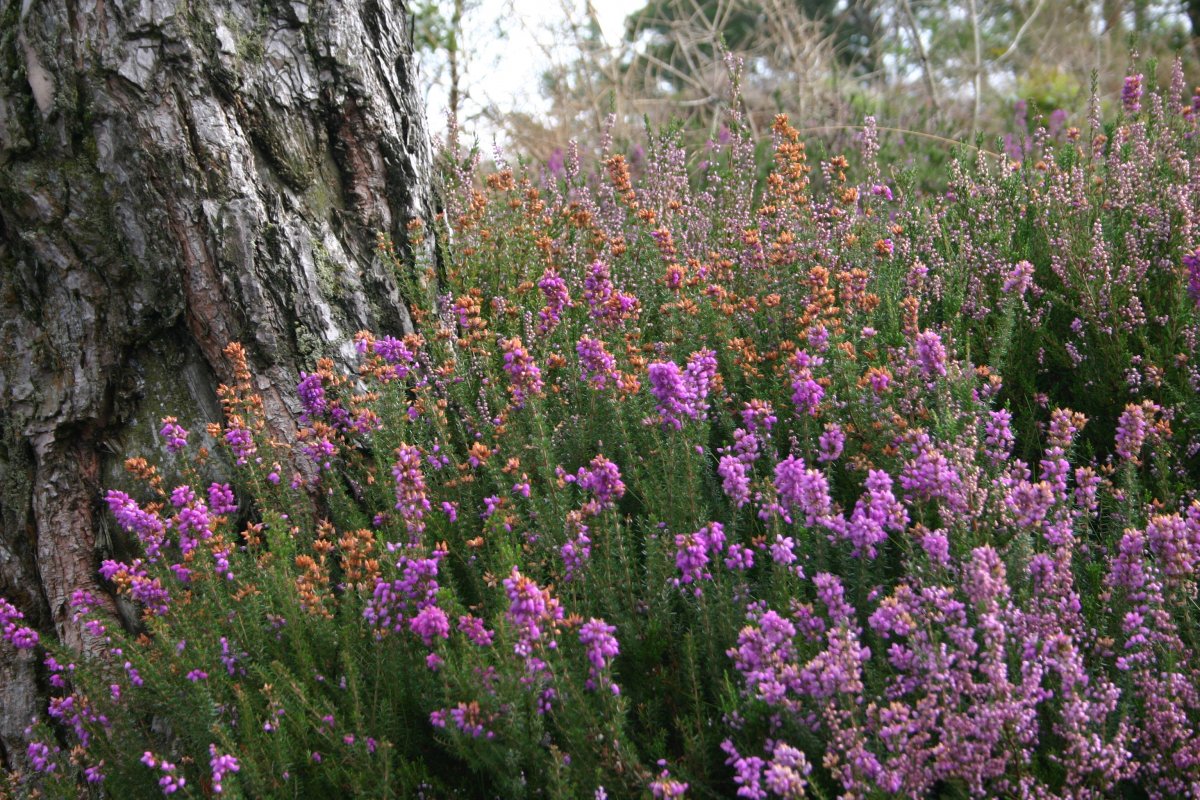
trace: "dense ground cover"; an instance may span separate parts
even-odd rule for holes
[[[171,464],[127,464],[146,484],[143,497],[110,491],[106,501],[137,550],[103,564],[101,574],[138,612],[132,635],[80,593],[72,604],[92,635],[89,657],[40,643],[11,606],[0,601],[1,646],[39,652],[55,699],[29,733],[30,772],[6,778],[16,795],[201,796],[541,797],[1200,796],[1198,616],[1200,429],[1200,167],[1196,107],[1179,74],[1160,93],[1131,76],[1113,121],[1036,135],[1022,163],[965,148],[940,197],[918,198],[904,176],[881,169],[870,123],[857,153],[813,162],[786,118],[775,120],[775,167],[756,198],[752,144],[738,132],[713,144],[698,179],[669,135],[652,142],[642,176],[615,152],[594,173],[569,160],[561,177],[506,167],[480,178],[472,160],[447,160],[438,264],[420,264],[409,290],[421,336],[358,335],[359,371],[347,376],[323,360],[298,381],[305,431],[295,449],[271,441],[246,368],[223,394],[227,421],[209,431],[239,468],[234,487],[207,481],[199,433],[162,421]]]

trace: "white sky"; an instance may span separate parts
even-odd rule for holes
[[[465,74],[460,79],[460,90],[467,92],[460,111],[463,131],[468,140],[476,136],[485,149],[497,134],[485,120],[471,121],[484,105],[492,104],[503,112],[518,110],[535,113],[546,108],[546,102],[539,93],[540,75],[551,65],[553,56],[564,60],[569,57],[571,46],[555,28],[563,25],[571,13],[576,20],[584,19],[584,0],[480,0],[476,3],[468,0],[468,11],[464,17],[464,42],[460,45],[465,56]],[[419,58],[420,80],[427,85],[434,82],[427,95],[427,114],[431,132],[438,137],[445,132],[448,104],[448,76],[443,59],[423,55]],[[606,42],[613,45],[623,37],[625,17],[646,5],[646,0],[592,0]]]

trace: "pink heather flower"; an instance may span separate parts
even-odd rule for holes
[[[1054,501],[1054,494],[1050,485],[1044,480],[1035,484],[1025,480],[1019,480],[1010,490],[1005,499],[1006,506],[1013,515],[1017,527],[1038,527],[1046,517]]]
[[[170,601],[169,592],[163,588],[159,578],[150,578],[141,559],[135,559],[130,565],[109,559],[102,563],[99,572],[106,580],[113,580],[119,575],[128,582],[130,596],[137,602],[142,603],[152,615],[162,615],[167,612]]]
[[[906,493],[908,499],[930,500],[941,498],[945,500],[955,509],[964,505],[961,488],[961,479],[957,471],[946,456],[930,445],[921,448],[913,460],[906,462],[899,477],[900,484]]]
[[[1191,520],[1187,521],[1178,514],[1153,516],[1146,527],[1146,538],[1167,586],[1176,589],[1187,585],[1189,594],[1194,596],[1196,591],[1195,582],[1190,580],[1196,573],[1200,556],[1200,513],[1196,513]],[[1197,505],[1192,509],[1200,509]]]
[[[172,505],[177,509],[186,506],[195,501],[196,497],[195,493],[190,486],[182,485],[173,490],[170,497]]]
[[[1139,455],[1151,430],[1154,415],[1162,410],[1160,406],[1148,400],[1140,404],[1128,404],[1118,420],[1115,438],[1115,453],[1125,460],[1133,460]]]
[[[140,759],[143,764],[151,769],[157,769],[165,773],[159,780],[159,785],[164,795],[172,794],[186,786],[186,780],[182,777],[177,775],[177,766],[165,760],[158,760],[151,751],[146,751]]]
[[[783,798],[799,798],[804,796],[807,783],[806,777],[811,773],[811,766],[801,751],[783,742],[776,742],[773,757],[763,772],[763,782],[771,792]]]
[[[946,375],[946,352],[940,336],[936,332],[927,330],[917,336],[915,346],[917,363],[922,375],[928,379]]]
[[[618,379],[615,358],[605,350],[604,341],[586,336],[582,336],[576,346],[576,351],[579,358],[583,379],[596,389],[604,389],[610,382],[615,386]]]
[[[616,627],[596,618],[592,618],[580,628],[579,639],[586,649],[586,656],[589,662],[589,677],[585,685],[589,689],[595,689],[599,686],[609,685],[614,694],[618,693],[617,687],[605,678],[604,673],[619,653],[619,644],[614,635]]]
[[[694,419],[703,419],[708,409],[706,400],[714,382],[718,369],[717,357],[715,351],[706,348],[695,352],[689,358],[685,373],[690,392],[691,404],[689,415]]]
[[[887,539],[887,531],[901,532],[906,529],[909,519],[906,509],[893,495],[891,478],[885,471],[870,470],[866,484],[866,493],[857,503],[848,520],[831,528],[837,536],[846,540],[852,545],[852,556],[874,558],[876,554],[876,546]]]
[[[401,578],[390,581],[377,577],[371,599],[362,613],[381,637],[386,631],[401,632],[406,626],[406,615],[435,604],[438,590],[439,563],[445,554],[445,550],[433,550],[431,558],[413,558],[402,556],[396,566],[401,572]]]
[[[484,723],[491,721],[476,701],[468,703],[460,702],[456,707],[432,712],[430,716],[431,723],[434,727],[445,728],[447,713],[459,731],[474,738],[481,738],[491,739],[495,736],[494,732],[487,729]]]
[[[501,345],[503,352],[503,368],[510,378],[509,392],[515,405],[519,408],[524,406],[525,402],[529,397],[541,395],[544,385],[540,370],[518,337],[502,340]]]
[[[48,774],[54,772],[58,765],[53,757],[60,751],[57,746],[52,749],[45,742],[34,741],[27,744],[26,754],[32,767],[35,771]]]
[[[1029,262],[1024,260],[1017,263],[1007,275],[1003,284],[1002,290],[1005,295],[1015,295],[1021,298],[1031,287],[1033,282],[1034,266]]]
[[[939,529],[925,533],[919,540],[921,546],[930,562],[941,567],[948,567],[951,562],[949,540],[945,532]]]
[[[402,378],[408,374],[408,366],[414,362],[416,356],[409,347],[402,341],[390,336],[386,336],[374,341],[372,351],[391,365],[398,367],[397,377]]]
[[[162,427],[160,433],[166,440],[166,446],[169,452],[176,453],[183,449],[187,444],[188,431],[179,425],[177,419],[169,416],[162,419],[161,423]]]
[[[689,392],[682,372],[674,362],[652,362],[648,368],[648,374],[651,392],[657,401],[657,410],[664,426],[671,426],[678,430],[682,429],[683,423],[681,418],[687,415]]]
[[[773,561],[782,566],[788,566],[792,564],[796,561],[796,556],[794,552],[795,541],[791,536],[786,537],[781,534],[777,534],[774,542],[769,549]]]
[[[828,329],[823,325],[818,324],[810,327],[806,332],[806,338],[808,345],[818,352],[826,352],[828,349],[828,344],[830,335]]]
[[[728,569],[736,571],[745,571],[751,569],[754,565],[754,552],[752,548],[732,542],[727,545],[725,565]]]
[[[415,446],[403,444],[396,451],[397,461],[392,470],[396,483],[395,491],[397,500],[395,508],[401,512],[411,541],[418,541],[425,530],[425,514],[432,507],[426,493],[426,485],[421,467],[421,451]]]
[[[742,674],[749,695],[770,704],[775,704],[783,700],[788,691],[787,680],[784,676],[785,671],[793,671],[798,655],[794,642],[798,630],[792,621],[772,610],[763,613],[750,615],[751,624],[745,626],[739,633],[736,646],[727,651],[727,656],[733,660],[735,668]]]
[[[733,767],[735,773],[734,783],[739,786],[736,796],[750,800],[767,800],[768,794],[762,787],[762,771],[765,763],[762,758],[755,756],[744,757],[740,755],[730,739],[722,741],[721,748],[729,757],[725,760],[726,765]]]

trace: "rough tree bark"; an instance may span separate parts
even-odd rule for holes
[[[87,644],[71,623],[67,600],[75,589],[96,587],[96,569],[106,544],[102,489],[120,484],[124,457],[160,453],[156,423],[165,413],[182,417],[195,432],[218,416],[215,385],[232,377],[221,350],[232,340],[245,343],[273,426],[284,433],[292,428],[296,371],[315,355],[352,356],[352,333],[362,327],[398,333],[412,329],[395,274],[375,254],[377,233],[388,232],[407,255],[406,223],[430,215],[430,156],[405,11],[399,0],[0,0],[0,594],[18,605],[40,630],[77,646]],[[38,708],[38,666],[0,643],[0,760],[20,761],[22,729]]]

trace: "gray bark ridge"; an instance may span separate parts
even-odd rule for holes
[[[405,227],[411,219],[431,220],[431,156],[404,6],[390,0],[0,0],[0,488],[0,594],[13,600],[42,631],[83,647],[85,636],[70,623],[70,593],[96,585],[97,533],[103,526],[102,485],[137,442],[153,450],[157,417],[169,413],[199,424],[213,415],[215,382],[233,380],[222,350],[232,340],[245,343],[272,428],[283,436],[294,430],[296,369],[316,353],[350,361],[353,332],[365,327],[400,334],[413,328],[392,266],[376,256],[376,235],[387,232],[410,259]],[[0,649],[0,759],[16,763],[22,730],[34,711],[34,664]],[[153,396],[156,388],[179,389],[191,408],[169,408]]]

